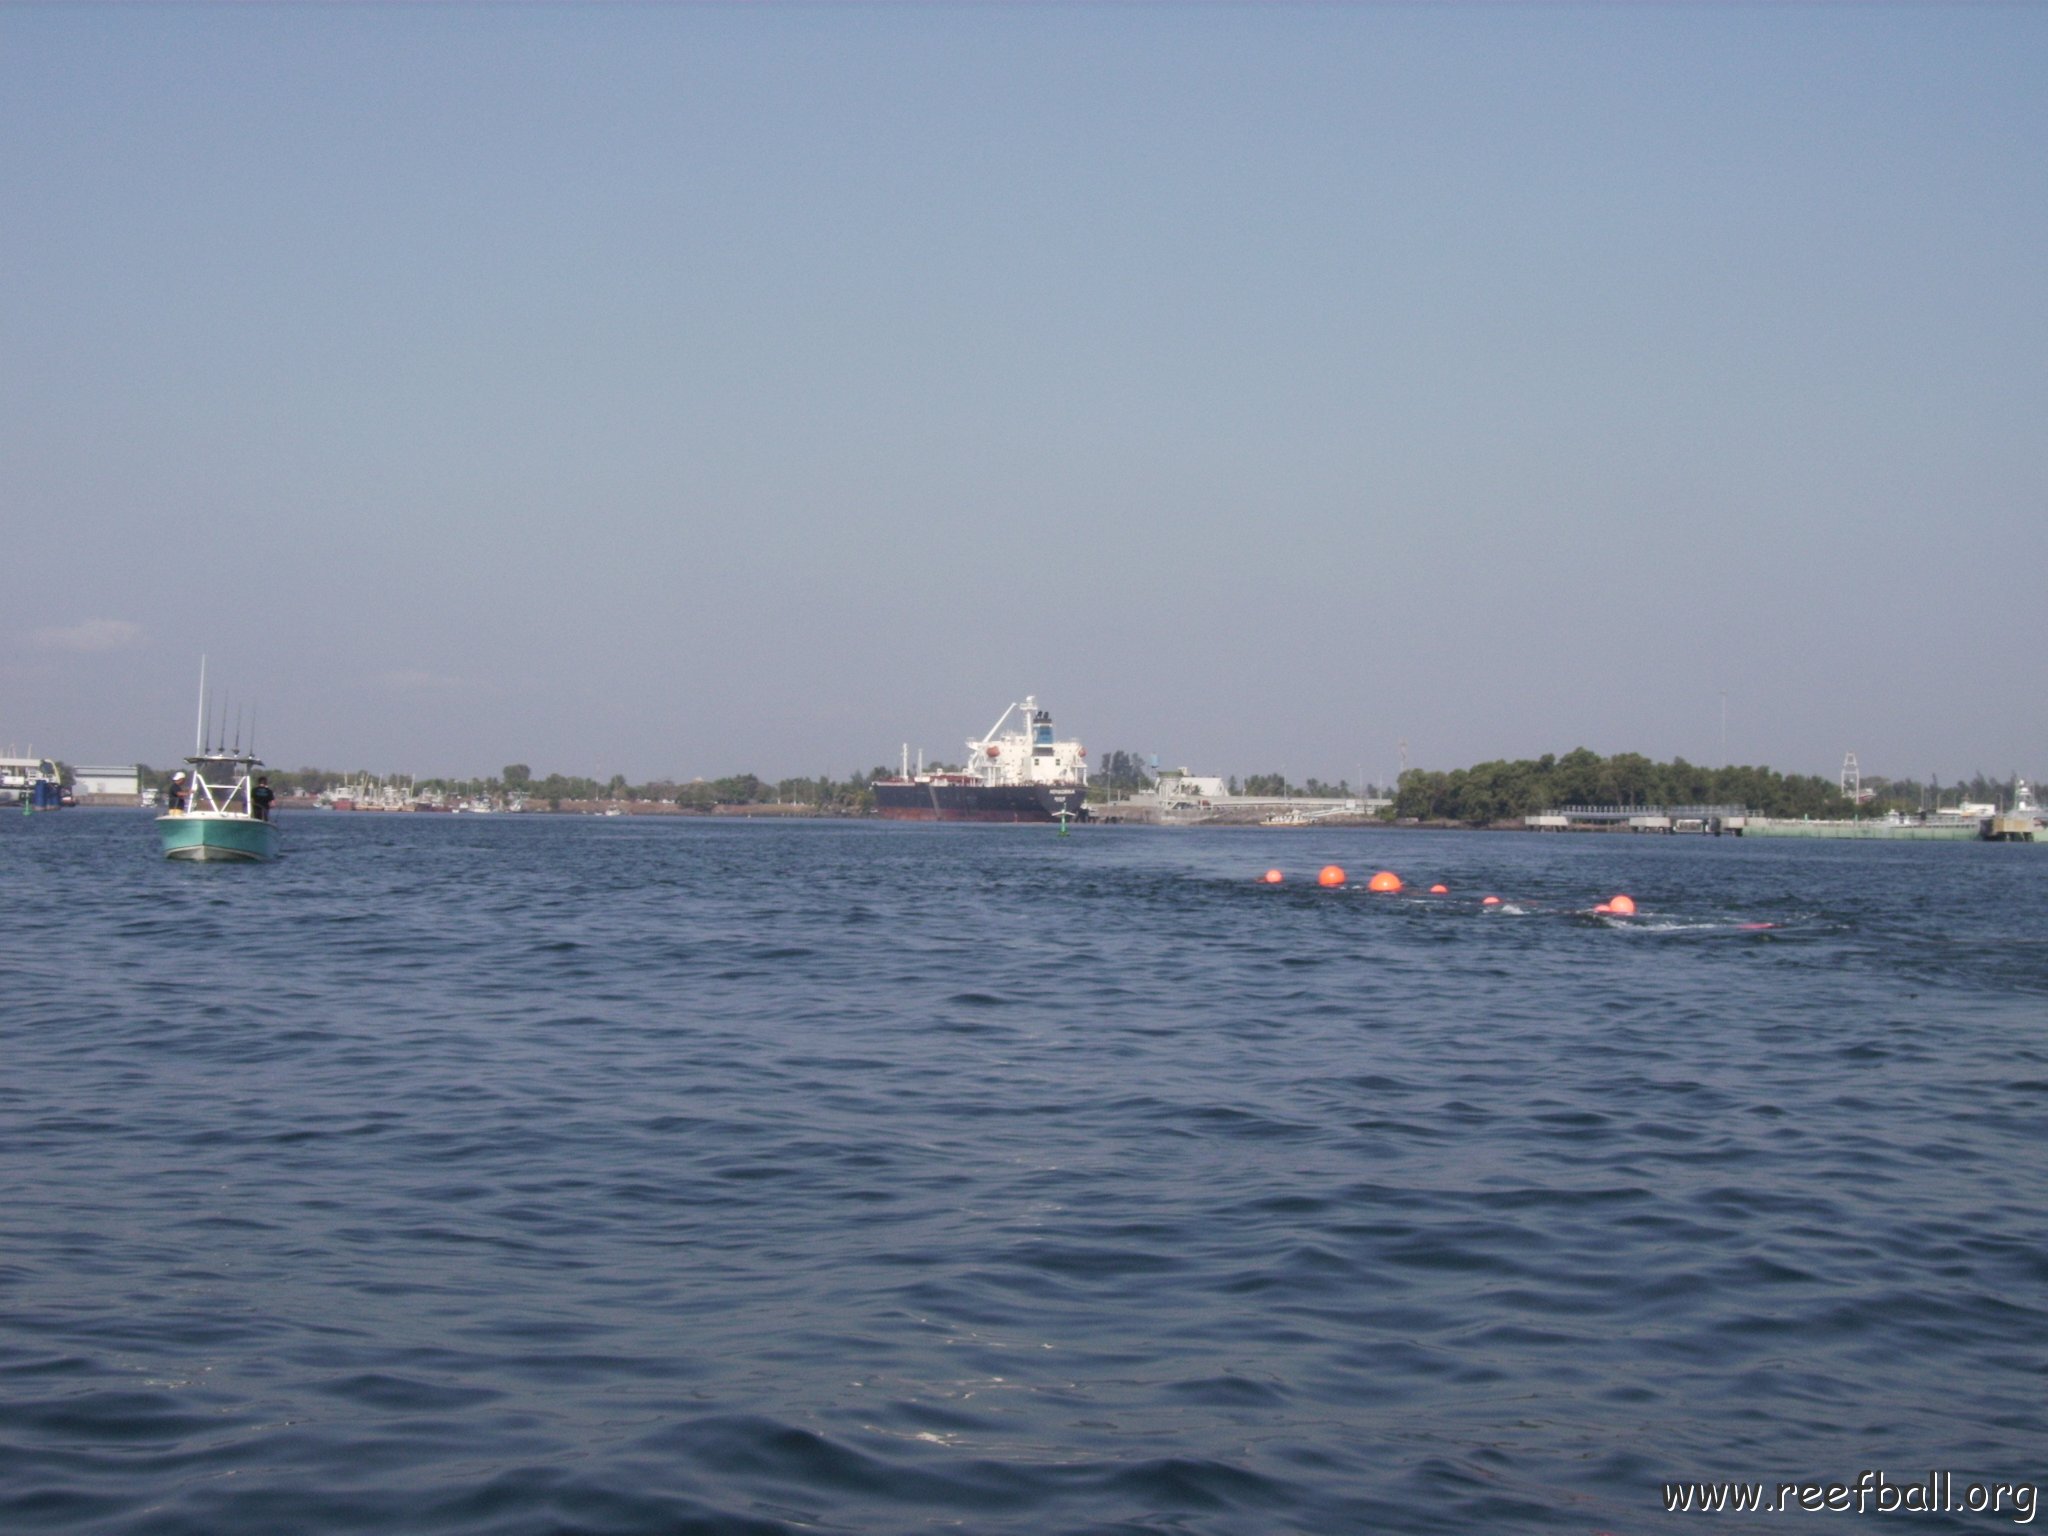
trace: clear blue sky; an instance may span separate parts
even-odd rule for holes
[[[1402,739],[1417,767],[1590,747],[1713,763],[1728,758],[1832,775],[1851,749],[1867,773],[2033,772],[2048,764],[2048,377],[2048,10],[2032,6],[48,6],[0,6],[0,740],[81,761],[168,761],[187,748],[201,652],[278,763],[482,775],[510,762],[604,777],[843,773],[917,745],[944,756],[1030,691],[1082,740],[1216,772],[1391,778]]]

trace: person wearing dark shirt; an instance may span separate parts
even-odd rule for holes
[[[187,792],[184,773],[180,771],[173,774],[167,788],[167,809],[172,812],[181,812],[185,809]]]
[[[251,796],[254,813],[258,819],[269,820],[274,793],[268,783],[267,776],[259,776]]]

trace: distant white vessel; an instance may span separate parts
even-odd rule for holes
[[[2048,845],[2048,817],[2034,799],[2032,789],[2023,778],[2017,781],[2013,808],[2009,812],[1991,816],[1985,824],[1984,835],[1990,840],[2004,842],[2024,842]]]
[[[54,808],[62,803],[61,775],[54,761],[32,756],[0,756],[0,806],[18,806],[26,804],[36,808]]]
[[[439,810],[439,804],[422,799],[412,780],[378,780],[365,778],[338,786],[322,795],[319,804],[337,810],[391,812],[407,812],[423,807]]]
[[[1987,803],[1961,802],[1951,807],[1936,806],[1932,817],[1946,820],[1981,821],[1997,814],[1997,806]]]

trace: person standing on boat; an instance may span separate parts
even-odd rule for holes
[[[271,804],[275,794],[269,785],[267,776],[259,776],[251,794],[253,812],[257,819],[266,821],[270,819]]]
[[[166,791],[168,812],[182,813],[185,808],[187,795],[184,771],[173,772]]]

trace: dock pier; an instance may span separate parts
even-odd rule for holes
[[[1724,831],[1740,833],[1749,815],[1744,805],[1625,806],[1607,805],[1572,805],[1525,817],[1524,824],[1533,831],[1620,830],[1643,833],[1685,833],[1721,836]]]

